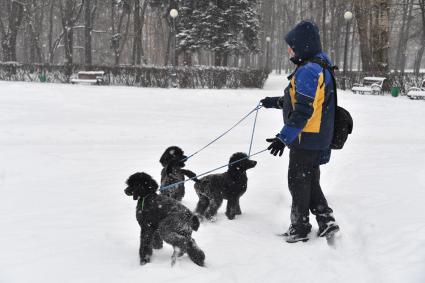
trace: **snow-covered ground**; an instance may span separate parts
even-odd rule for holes
[[[284,77],[272,76],[264,90],[172,90],[117,87],[102,87],[0,82],[0,283],[53,282],[265,282],[425,282],[425,103],[404,98],[363,96],[340,92],[339,102],[351,111],[355,122],[355,129],[344,150],[333,153],[332,163],[322,168],[322,185],[342,230],[335,249],[328,246],[325,240],[314,237],[308,243],[286,244],[277,234],[285,231],[289,224],[290,198],[286,182],[288,152],[280,159],[265,153],[255,157],[260,164],[249,172],[248,190],[241,202],[243,215],[232,222],[227,220],[221,208],[217,223],[203,224],[194,237],[206,253],[206,268],[197,267],[186,257],[180,258],[174,268],[170,268],[171,247],[155,252],[151,263],[143,268],[138,263],[139,228],[135,218],[135,202],[123,193],[125,179],[134,172],[145,171],[159,180],[160,170],[159,158],[165,148],[171,145],[179,145],[188,153],[194,152],[231,125],[255,106],[261,97],[280,95],[286,82]],[[187,168],[199,173],[226,163],[231,154],[237,151],[247,151],[252,123],[250,119],[225,138],[188,162]],[[253,152],[266,148],[265,138],[272,137],[281,127],[281,113],[277,110],[261,110],[259,114]],[[193,210],[197,199],[190,182],[184,204]],[[317,227],[313,219],[315,234]]]

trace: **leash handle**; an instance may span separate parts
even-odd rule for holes
[[[214,169],[208,171],[186,180],[177,182],[173,184],[168,185],[160,188],[160,191],[165,191],[169,189],[174,188],[178,186],[187,182],[206,175],[226,167],[240,162],[244,160],[249,159],[250,157],[258,155],[268,150],[267,149],[268,148],[265,149],[243,158],[230,163],[226,164]]]

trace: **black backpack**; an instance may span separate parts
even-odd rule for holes
[[[353,127],[353,120],[349,112],[345,109],[339,106],[337,100],[337,86],[334,71],[338,67],[334,66],[330,66],[325,60],[318,58],[312,58],[302,63],[305,64],[311,62],[319,64],[323,69],[327,69],[330,72],[334,86],[335,100],[335,110],[334,131],[333,138],[331,143],[330,148],[335,150],[342,149],[345,143],[348,138],[348,135],[352,133]],[[324,71],[324,76],[326,73]],[[326,81],[326,79],[323,80]]]

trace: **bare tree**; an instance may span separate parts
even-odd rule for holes
[[[29,53],[30,53],[29,60],[31,63],[40,62],[44,61],[44,53],[43,55],[40,39],[42,35],[43,26],[43,22],[45,17],[45,9],[48,5],[47,0],[27,0],[24,11],[25,11],[25,21],[27,24],[27,29],[29,33],[29,42],[30,40]]]
[[[62,26],[63,30],[63,41],[65,53],[65,64],[72,64],[73,62],[74,35],[74,27],[76,23],[79,19],[84,5],[84,0],[82,0],[79,4],[77,0],[60,0],[59,2],[60,6],[60,10]]]
[[[390,11],[389,0],[372,0],[372,10],[373,20],[371,24],[372,33],[371,36],[373,62],[372,69],[374,71],[382,73],[389,73],[389,56],[388,58],[389,50],[389,13]]]
[[[128,1],[124,1],[117,5],[116,0],[111,0],[111,23],[112,31],[111,44],[111,48],[114,54],[114,58],[115,65],[119,65],[122,52],[128,38],[129,29],[130,25],[131,13],[131,5]],[[122,34],[124,19],[126,16],[127,18],[124,35]]]
[[[360,51],[362,60],[362,66],[364,71],[367,71],[371,70],[371,65],[372,57],[370,43],[370,35],[368,31],[370,17],[369,16],[370,6],[369,0],[354,0],[354,5],[355,15],[357,23],[360,45]]]
[[[142,60],[144,56],[144,52],[142,42],[142,35],[144,23],[144,18],[146,10],[148,4],[148,0],[144,0],[142,5],[140,4],[140,0],[134,0],[135,4],[134,13],[134,33],[133,50],[133,54],[132,61],[133,65],[138,65],[142,63]]]
[[[422,28],[420,46],[417,51],[415,58],[414,65],[414,70],[415,74],[419,74],[422,60],[425,50],[425,0],[418,0],[418,4],[421,12]]]
[[[0,31],[2,34],[2,38],[3,60],[6,61],[17,61],[16,52],[16,48],[18,32],[23,20],[24,16],[24,7],[23,3],[14,0],[6,1],[6,7],[8,15],[8,25],[5,24],[0,17]]]
[[[87,65],[91,65],[92,63],[92,38],[93,24],[97,7],[97,0],[94,1],[90,0],[85,0],[84,5],[85,3],[85,9],[84,7],[85,14],[84,18],[85,18],[85,51],[85,64]]]

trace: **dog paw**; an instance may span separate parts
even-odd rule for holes
[[[234,220],[235,219],[235,215],[227,215],[227,218],[230,220]]]
[[[140,263],[141,266],[145,265],[150,262],[150,259],[148,258],[144,258],[146,259],[142,259],[141,258]]]
[[[230,212],[226,212],[225,214],[229,220],[234,220],[236,215],[236,213],[235,212],[231,212],[230,214]]]
[[[217,217],[215,216],[210,216],[205,218],[210,222],[215,223],[217,221]]]

